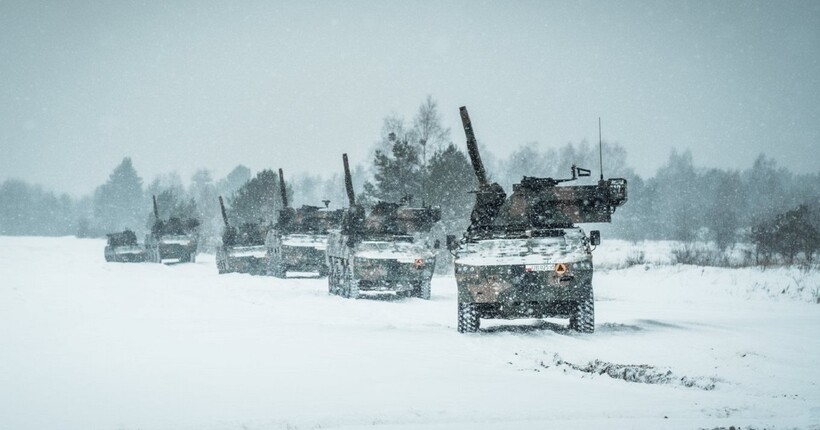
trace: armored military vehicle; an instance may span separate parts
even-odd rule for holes
[[[217,270],[221,274],[234,272],[258,275],[267,275],[269,264],[266,243],[266,236],[271,226],[262,222],[258,223],[243,223],[236,227],[230,225],[222,196],[218,198],[225,228],[222,237],[222,245],[217,248],[216,257]]]
[[[513,193],[508,198],[500,185],[488,182],[467,110],[463,106],[460,111],[467,140],[468,151],[479,185],[469,228],[459,242],[453,235],[447,238],[448,249],[455,253],[455,273],[458,289],[458,332],[473,332],[478,330],[481,318],[533,318],[556,317],[569,318],[569,329],[588,333],[594,331],[594,317],[592,248],[600,243],[600,233],[592,230],[588,236],[576,223],[610,222],[612,213],[627,201],[626,180],[619,178],[604,180],[602,175],[596,186],[559,186],[563,182],[590,175],[590,171],[572,166],[572,178],[566,179],[524,177],[520,183],[513,186]]]
[[[356,203],[347,156],[343,154],[345,184],[350,206],[344,216],[341,229],[332,231],[328,239],[328,263],[330,270],[328,278],[329,293],[357,299],[363,292],[386,292],[429,299],[431,293],[430,284],[435,265],[434,249],[439,245],[430,243],[430,239],[424,237],[441,217],[441,209],[429,207],[413,208],[409,206],[411,199],[406,199],[401,204],[378,202],[367,215],[364,207]]]
[[[150,234],[146,236],[145,245],[146,261],[158,263],[167,262],[194,262],[197,251],[199,220],[192,218],[169,217],[166,221],[160,220],[156,197],[153,195],[153,207],[155,220]]]
[[[104,250],[104,254],[106,262],[141,262],[145,261],[145,251],[143,246],[139,245],[137,241],[136,234],[130,230],[126,230],[122,232],[107,234],[107,244]]]
[[[328,210],[329,200],[325,200],[325,209],[317,206],[304,205],[298,209],[291,208],[288,201],[284,179],[283,170],[279,168],[279,180],[281,196],[284,208],[280,211],[276,225],[267,234],[266,243],[269,267],[269,272],[274,276],[282,278],[286,277],[288,272],[311,272],[316,273],[320,276],[326,276],[328,272],[326,253],[328,234],[329,230],[340,228],[344,210]]]

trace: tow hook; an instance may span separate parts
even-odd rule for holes
[[[563,275],[565,276],[561,276],[559,280],[562,282],[569,282],[574,280],[574,276],[572,275]]]

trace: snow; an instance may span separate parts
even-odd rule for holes
[[[319,235],[297,234],[285,235],[282,239],[283,246],[300,247],[311,247],[320,250],[326,250],[327,246],[327,235]]]
[[[430,248],[419,243],[396,241],[391,242],[379,241],[362,241],[356,246],[355,257],[374,260],[396,260],[401,263],[414,263],[418,258],[429,259],[433,258],[433,253]]]
[[[465,265],[539,265],[561,263],[572,263],[584,260],[588,258],[583,232],[579,229],[565,229],[565,235],[560,237],[550,237],[519,239],[490,239],[464,243],[459,253],[458,263]]]
[[[195,264],[106,263],[103,258],[104,241],[87,239],[0,237],[0,429],[329,429],[402,429],[665,428],[680,429],[727,427],[805,428],[820,425],[819,306],[815,301],[820,282],[817,272],[790,270],[724,269],[650,264],[595,272],[596,332],[585,336],[566,331],[562,320],[482,321],[481,333],[466,335],[456,333],[456,292],[453,277],[433,278],[432,300],[408,299],[350,300],[328,295],[325,279],[281,279],[235,274],[218,275],[212,255],[199,255]],[[641,246],[650,261],[666,244],[607,241],[596,252],[596,265],[618,267],[615,257]]]
[[[235,246],[230,248],[229,256],[237,258],[248,257],[253,257],[260,258],[267,257],[267,248],[263,245],[259,245],[257,246]]]

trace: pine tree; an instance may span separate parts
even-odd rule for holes
[[[435,153],[429,162],[426,192],[428,204],[440,206],[442,211],[442,223],[446,232],[457,232],[464,231],[469,223],[469,218],[475,199],[475,195],[470,193],[478,188],[477,180],[467,156],[451,143],[444,149]]]
[[[278,175],[269,169],[261,171],[253,178],[240,187],[230,200],[231,209],[230,210],[231,222],[237,225],[248,223],[257,223],[261,221],[265,223],[274,223],[282,206],[278,182]]]
[[[407,196],[412,196],[417,199],[422,197],[422,190],[423,174],[416,149],[407,141],[398,140],[393,143],[392,150],[392,156],[380,150],[376,150],[373,164],[374,172],[374,184],[365,184],[365,195],[383,201],[396,202]]]
[[[143,200],[142,181],[134,168],[130,157],[126,157],[112,172],[107,182],[96,189],[94,195],[93,204],[94,216],[100,228],[108,232],[120,231],[127,228],[135,229],[142,225],[141,218],[144,213]]]

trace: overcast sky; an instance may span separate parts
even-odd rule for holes
[[[409,120],[428,93],[437,100],[456,144],[465,146],[457,108],[467,104],[479,139],[500,157],[522,143],[536,141],[545,147],[583,140],[597,141],[597,117],[603,117],[605,139],[625,145],[630,163],[641,175],[651,175],[665,162],[672,148],[692,150],[697,165],[745,169],[761,151],[797,172],[818,172],[820,162],[820,1],[525,2],[381,2],[294,2],[166,1],[126,2],[0,1],[0,180],[15,177],[77,195],[92,191],[126,155],[147,182],[157,174],[176,171],[186,179],[198,168],[207,167],[220,177],[240,162],[254,169],[282,167],[292,172],[340,172],[340,153],[349,152],[354,162],[362,161],[379,135],[383,117],[393,111]]]

